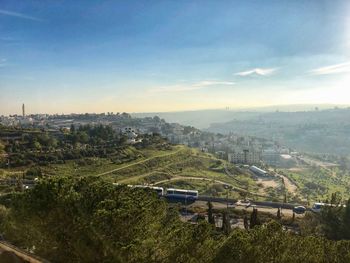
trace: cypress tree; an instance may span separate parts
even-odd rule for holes
[[[247,230],[249,230],[249,223],[248,218],[245,214],[244,219],[244,228]]]
[[[208,206],[208,220],[209,224],[211,224],[215,225],[215,221],[212,210],[213,206],[211,202],[209,200],[207,204]]]
[[[250,229],[254,228],[254,226],[259,225],[258,215],[257,211],[258,212],[256,208],[253,208],[253,212],[251,213],[250,222]]]
[[[223,215],[222,227],[222,231],[227,235],[229,234],[231,230],[231,226],[229,216],[227,212],[224,212]]]

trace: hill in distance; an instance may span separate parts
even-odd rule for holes
[[[295,112],[314,111],[317,107],[319,110],[330,109],[337,107],[342,108],[347,107],[347,105],[323,104],[318,105],[314,104],[297,104],[295,105],[277,105],[261,107],[249,108],[236,109],[232,108],[226,109],[210,109],[202,110],[167,112],[132,113],[131,115],[134,117],[149,117],[158,116],[164,119],[168,122],[175,122],[180,124],[193,126],[200,129],[204,129],[208,128],[212,123],[216,123],[227,122],[236,119],[242,120],[257,116],[263,113],[280,111],[281,112]]]

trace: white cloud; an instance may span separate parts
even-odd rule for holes
[[[218,85],[232,85],[236,84],[234,82],[226,81],[218,81],[206,80],[208,81],[203,81],[196,83],[192,84],[192,86],[198,87],[202,87]]]
[[[244,77],[247,76],[255,75],[262,76],[268,76],[272,74],[277,70],[279,70],[276,68],[255,68],[253,69],[236,73],[235,74],[235,75]]]
[[[308,72],[312,75],[323,75],[334,74],[350,72],[350,62],[344,62],[346,63],[342,63],[324,67],[318,68],[310,71]]]
[[[224,81],[204,80],[206,81],[202,81],[190,84],[179,84],[166,86],[154,88],[149,90],[151,92],[176,92],[187,91],[196,90],[211,86],[231,86],[236,84],[234,82],[226,81]]]
[[[15,17],[29,20],[38,21],[40,22],[44,20],[34,17],[30,16],[20,13],[0,9],[0,15],[3,15]]]

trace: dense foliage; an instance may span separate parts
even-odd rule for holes
[[[33,190],[14,196],[12,204],[7,217],[3,224],[5,236],[19,246],[34,248],[36,253],[55,262],[174,262],[174,258],[178,262],[190,261],[195,262],[204,262],[199,258],[203,256],[208,257],[213,243],[210,237],[211,228],[204,224],[195,227],[190,225],[182,224],[178,219],[176,212],[168,208],[165,202],[158,199],[154,193],[141,189],[131,189],[127,187],[117,187],[92,177],[75,180],[64,178],[42,181]]]
[[[327,205],[322,208],[320,213],[316,214],[308,214],[305,219],[303,223],[303,228],[306,233],[311,233],[320,235],[332,240],[350,240],[350,198],[346,203],[346,205],[342,205],[340,196],[336,194],[332,194],[330,201],[324,201]]]
[[[166,202],[158,198],[155,193],[145,189],[136,189],[123,186],[114,186],[96,177],[72,178],[60,178],[41,180],[34,189],[15,194],[9,207],[1,209],[1,227],[5,237],[16,245],[30,249],[36,253],[54,262],[248,262],[350,262],[350,241],[331,241],[321,237],[301,236],[283,230],[279,224],[272,222],[249,230],[233,229],[215,230],[213,225],[200,220],[196,225],[180,222],[176,208],[169,208]]]
[[[0,167],[5,167],[9,165],[13,167],[36,165],[61,164],[68,160],[75,160],[90,157],[108,158],[114,161],[121,161],[125,162],[136,158],[136,156],[128,156],[124,159],[125,148],[129,146],[127,142],[127,137],[110,126],[98,125],[83,125],[76,128],[73,124],[68,132],[64,130],[52,132],[44,131],[33,129],[24,129],[6,128],[0,129],[0,138],[7,138],[6,144],[0,141],[0,155],[4,150],[8,155],[8,161],[4,159],[0,161]],[[140,135],[140,142],[134,145],[135,148],[143,148],[151,146],[149,145],[165,148],[169,147],[166,141],[159,136],[155,134],[153,135]]]

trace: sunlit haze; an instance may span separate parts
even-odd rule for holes
[[[170,111],[222,108],[238,108],[290,104],[350,104],[349,88],[350,80],[350,36],[349,1],[164,1],[53,1],[24,1],[0,0],[0,115],[20,113],[22,103],[26,104],[29,113],[107,112],[137,112]]]

